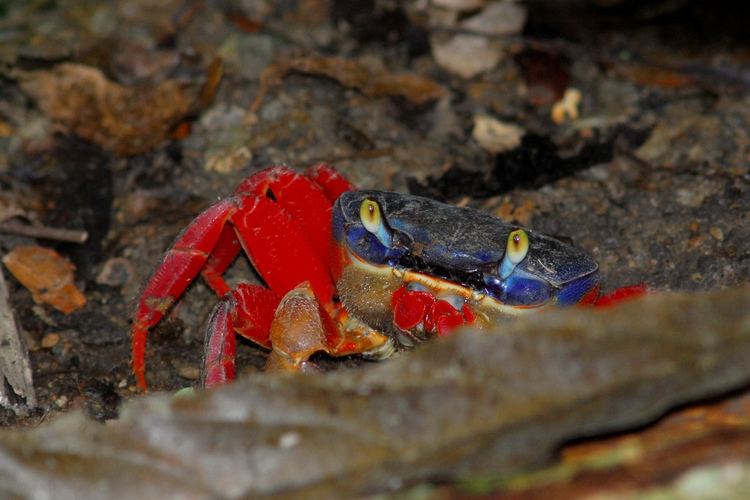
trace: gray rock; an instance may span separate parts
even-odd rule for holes
[[[257,376],[196,397],[170,399],[162,394],[128,403],[121,419],[106,426],[95,425],[76,412],[32,430],[0,434],[0,491],[33,498],[117,497],[233,498],[277,494],[348,496],[379,492],[428,479],[452,479],[481,475],[501,477],[543,465],[562,441],[637,426],[654,419],[673,406],[729,391],[750,382],[750,287],[726,291],[691,295],[655,295],[606,311],[576,309],[537,315],[510,323],[491,333],[465,331],[372,367],[310,376]]]

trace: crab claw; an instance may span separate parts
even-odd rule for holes
[[[309,282],[304,282],[286,294],[276,310],[275,315],[270,327],[270,336],[272,347],[266,366],[266,371],[317,371],[317,367],[308,358],[316,352],[327,350],[327,326],[323,320],[328,316],[322,311]]]
[[[451,334],[456,328],[474,322],[474,315],[466,304],[459,309],[448,301],[437,298],[429,292],[409,289],[404,285],[393,294],[392,303],[394,314],[393,321],[395,326],[402,331],[411,332],[421,327],[425,332],[434,333],[441,337]]]
[[[410,291],[405,286],[398,289],[392,296],[392,306],[394,313],[394,322],[397,327],[403,330],[411,330],[417,327],[421,323],[423,323],[428,311],[435,302],[435,297],[431,294],[427,292],[415,291]]]
[[[464,325],[466,322],[463,312],[458,310],[448,302],[443,300],[437,300],[433,306],[431,313],[432,319],[434,322],[434,328],[438,336],[446,336],[450,334],[459,327]]]

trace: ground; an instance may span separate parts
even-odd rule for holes
[[[112,6],[83,1],[72,4],[0,4],[0,30],[7,40],[0,52],[0,221],[19,221],[88,232],[85,244],[2,233],[0,254],[28,244],[51,248],[75,265],[74,283],[85,294],[86,306],[67,314],[33,300],[31,292],[7,273],[12,307],[29,348],[39,406],[28,415],[0,410],[0,423],[7,427],[31,425],[77,407],[98,421],[114,418],[122,401],[137,397],[130,368],[129,323],[138,293],[171,241],[194,216],[261,167],[284,163],[299,169],[320,161],[330,162],[360,187],[410,192],[475,206],[510,221],[574,241],[598,259],[606,290],[638,282],[663,292],[719,290],[747,283],[750,272],[750,84],[742,70],[749,56],[747,34],[722,3],[620,1],[593,7],[574,2],[527,2],[513,15],[489,16],[511,2],[360,2],[353,9],[348,2],[317,0],[245,3],[235,9],[209,2],[153,2],[134,0]],[[171,391],[196,384],[205,322],[217,299],[198,281],[149,337],[148,374],[152,389]],[[263,350],[243,341],[238,362],[241,374],[256,373],[265,361]],[[572,88],[580,97],[572,115],[555,116],[555,107]],[[240,259],[229,272],[232,283],[254,278],[248,263]],[[331,369],[361,365],[357,358],[322,362]],[[450,53],[451,43],[469,43],[472,56]],[[351,61],[333,72],[327,64],[335,57]],[[484,67],[475,72],[466,68],[468,58]],[[392,75],[410,75],[410,85]]]

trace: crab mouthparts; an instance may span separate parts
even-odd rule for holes
[[[426,261],[421,257],[412,253],[408,253],[402,256],[394,266],[395,268],[408,269],[416,273],[423,274],[438,280],[460,285],[473,291],[480,291],[484,289],[484,274],[479,270],[461,270]]]

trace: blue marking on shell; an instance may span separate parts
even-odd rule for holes
[[[563,306],[570,305],[574,305],[580,302],[583,297],[597,286],[599,282],[599,276],[598,272],[594,272],[594,273],[584,276],[566,284],[556,293],[556,303]]]
[[[548,283],[521,271],[517,271],[505,279],[492,275],[485,275],[484,278],[487,293],[501,303],[512,306],[527,306],[538,305],[546,303],[552,295],[553,290]]]
[[[346,243],[349,248],[362,258],[371,263],[378,264],[388,264],[392,265],[400,259],[406,251],[405,249],[391,248],[384,246],[376,235],[370,232],[362,226],[349,228],[346,234]]]

